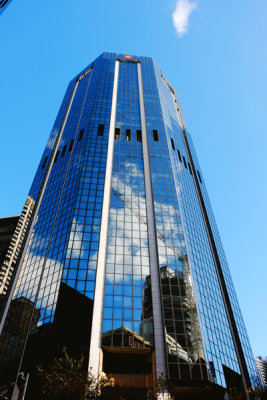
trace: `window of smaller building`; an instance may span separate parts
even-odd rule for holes
[[[61,157],[64,157],[66,150],[67,146],[65,145],[64,145],[61,155]]]
[[[70,143],[68,151],[71,152],[73,148],[74,143],[74,139],[72,139]]]
[[[81,141],[83,137],[84,129],[81,129],[79,133],[79,136],[78,141]]]
[[[103,136],[104,132],[104,124],[99,124],[98,129],[97,136]]]
[[[131,130],[130,129],[126,129],[126,131],[125,135],[126,141],[130,141],[131,139]]]
[[[180,162],[182,162],[181,154],[179,150],[177,148],[178,157]]]
[[[59,155],[59,150],[58,150],[55,157],[54,162],[54,163],[57,162]]]
[[[201,184],[202,182],[202,181],[199,171],[197,171],[198,177]]]
[[[136,133],[136,138],[137,142],[142,142],[142,137],[141,130],[137,130]]]
[[[171,144],[174,151],[175,149],[175,147],[174,142],[172,137],[171,140]]]
[[[44,162],[43,160],[42,168],[40,169],[44,169],[46,165],[48,157],[45,157]]]
[[[120,128],[115,128],[115,140],[119,140],[120,138]]]
[[[153,130],[153,140],[155,141],[159,141],[158,131],[157,130]]]
[[[187,165],[184,155],[183,157],[184,165],[187,170]]]

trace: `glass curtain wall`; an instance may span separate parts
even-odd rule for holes
[[[141,127],[137,69],[137,64],[129,62],[120,62],[117,101],[115,137],[110,210],[105,285],[104,308],[102,334],[102,347],[151,348],[153,344],[153,322],[151,304],[151,293],[149,283],[150,272],[149,263],[146,206]]]
[[[205,364],[205,360],[196,306],[196,301],[193,289],[190,269],[188,259],[188,251],[186,245],[171,162],[159,98],[153,63],[147,59],[141,59],[148,137],[153,196],[160,272],[165,336],[168,372],[170,378],[179,379],[205,379],[207,375]]]

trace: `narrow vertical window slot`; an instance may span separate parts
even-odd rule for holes
[[[192,171],[190,163],[188,161],[188,165],[191,176],[192,175]]]
[[[153,140],[155,141],[159,141],[158,131],[157,130],[153,130]]]
[[[44,169],[46,165],[48,157],[45,157],[45,158],[42,165],[41,169]]]
[[[202,182],[202,181],[199,171],[197,171],[198,177],[201,184]]]
[[[84,129],[81,129],[79,133],[79,136],[78,141],[81,141],[83,137]]]
[[[119,140],[120,138],[120,128],[115,128],[115,140]]]
[[[137,142],[142,142],[142,135],[141,130],[137,130],[136,133],[136,138]]]
[[[131,139],[131,130],[130,129],[126,129],[126,131],[125,135],[126,141],[130,141]]]
[[[65,155],[67,146],[65,145],[64,145],[61,155],[61,157],[65,157],[63,156]]]
[[[60,151],[59,153],[59,150],[58,150],[55,157],[54,162],[54,163],[57,162],[59,155]]]
[[[183,157],[184,165],[187,170],[187,165],[184,155]]]
[[[74,139],[72,139],[70,143],[68,151],[71,152],[73,148],[74,143]]]
[[[98,129],[97,136],[103,136],[104,132],[104,124],[99,124]]]
[[[182,162],[181,154],[179,150],[177,148],[178,157],[180,162]]]
[[[172,137],[171,140],[171,144],[174,151],[175,149],[175,147],[174,142]]]

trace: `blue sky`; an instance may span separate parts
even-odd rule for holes
[[[267,249],[267,168],[266,164],[267,132],[266,124],[267,86],[266,70],[267,58],[267,26],[266,22],[267,4],[265,0],[215,0],[181,1],[175,18],[176,29],[173,24],[173,14],[177,6],[177,0],[104,0],[100,1],[78,0],[49,0],[44,2],[33,0],[14,0],[0,18],[1,56],[0,93],[0,121],[1,143],[0,174],[2,193],[0,200],[0,217],[18,214],[21,210],[68,83],[72,78],[102,52],[107,51],[149,56],[153,57],[179,94],[196,149],[224,246],[252,346],[255,355],[267,355],[266,345],[267,327],[266,313]]]

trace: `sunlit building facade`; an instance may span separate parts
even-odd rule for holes
[[[181,112],[177,95],[159,68],[151,58],[109,53],[104,53],[70,82],[29,193],[35,204],[32,219],[13,290],[9,299],[10,307],[16,308],[16,304],[27,304],[27,315],[31,306],[31,318],[24,318],[19,329],[19,347],[6,342],[1,357],[2,366],[9,365],[16,366],[20,360],[20,371],[28,372],[33,357],[36,363],[53,344],[53,351],[63,345],[77,354],[87,354],[89,367],[96,373],[103,372],[115,378],[119,384],[145,391],[154,387],[159,376],[165,376],[177,392],[189,387],[210,388],[213,398],[223,396],[224,390],[234,386],[249,388],[258,377],[249,342],[201,172],[190,135]],[[21,344],[25,350],[21,360]],[[2,334],[6,331],[3,319]]]
[[[21,214],[18,219],[17,224],[14,231],[5,255],[3,260],[0,264],[0,295],[7,295],[9,287],[16,268],[17,262],[20,252],[21,247],[24,241],[25,236],[27,232],[27,227],[31,218],[32,211],[34,207],[34,201],[29,195],[27,198]]]
[[[19,216],[11,216],[13,217],[8,217],[0,218],[0,265],[2,265],[9,247],[10,243],[18,222],[19,218]],[[1,266],[0,269],[1,271]]]
[[[263,358],[260,355],[259,357],[255,357],[255,360],[256,366],[259,372],[260,378],[261,376],[262,384],[263,386],[267,387],[267,357]]]

